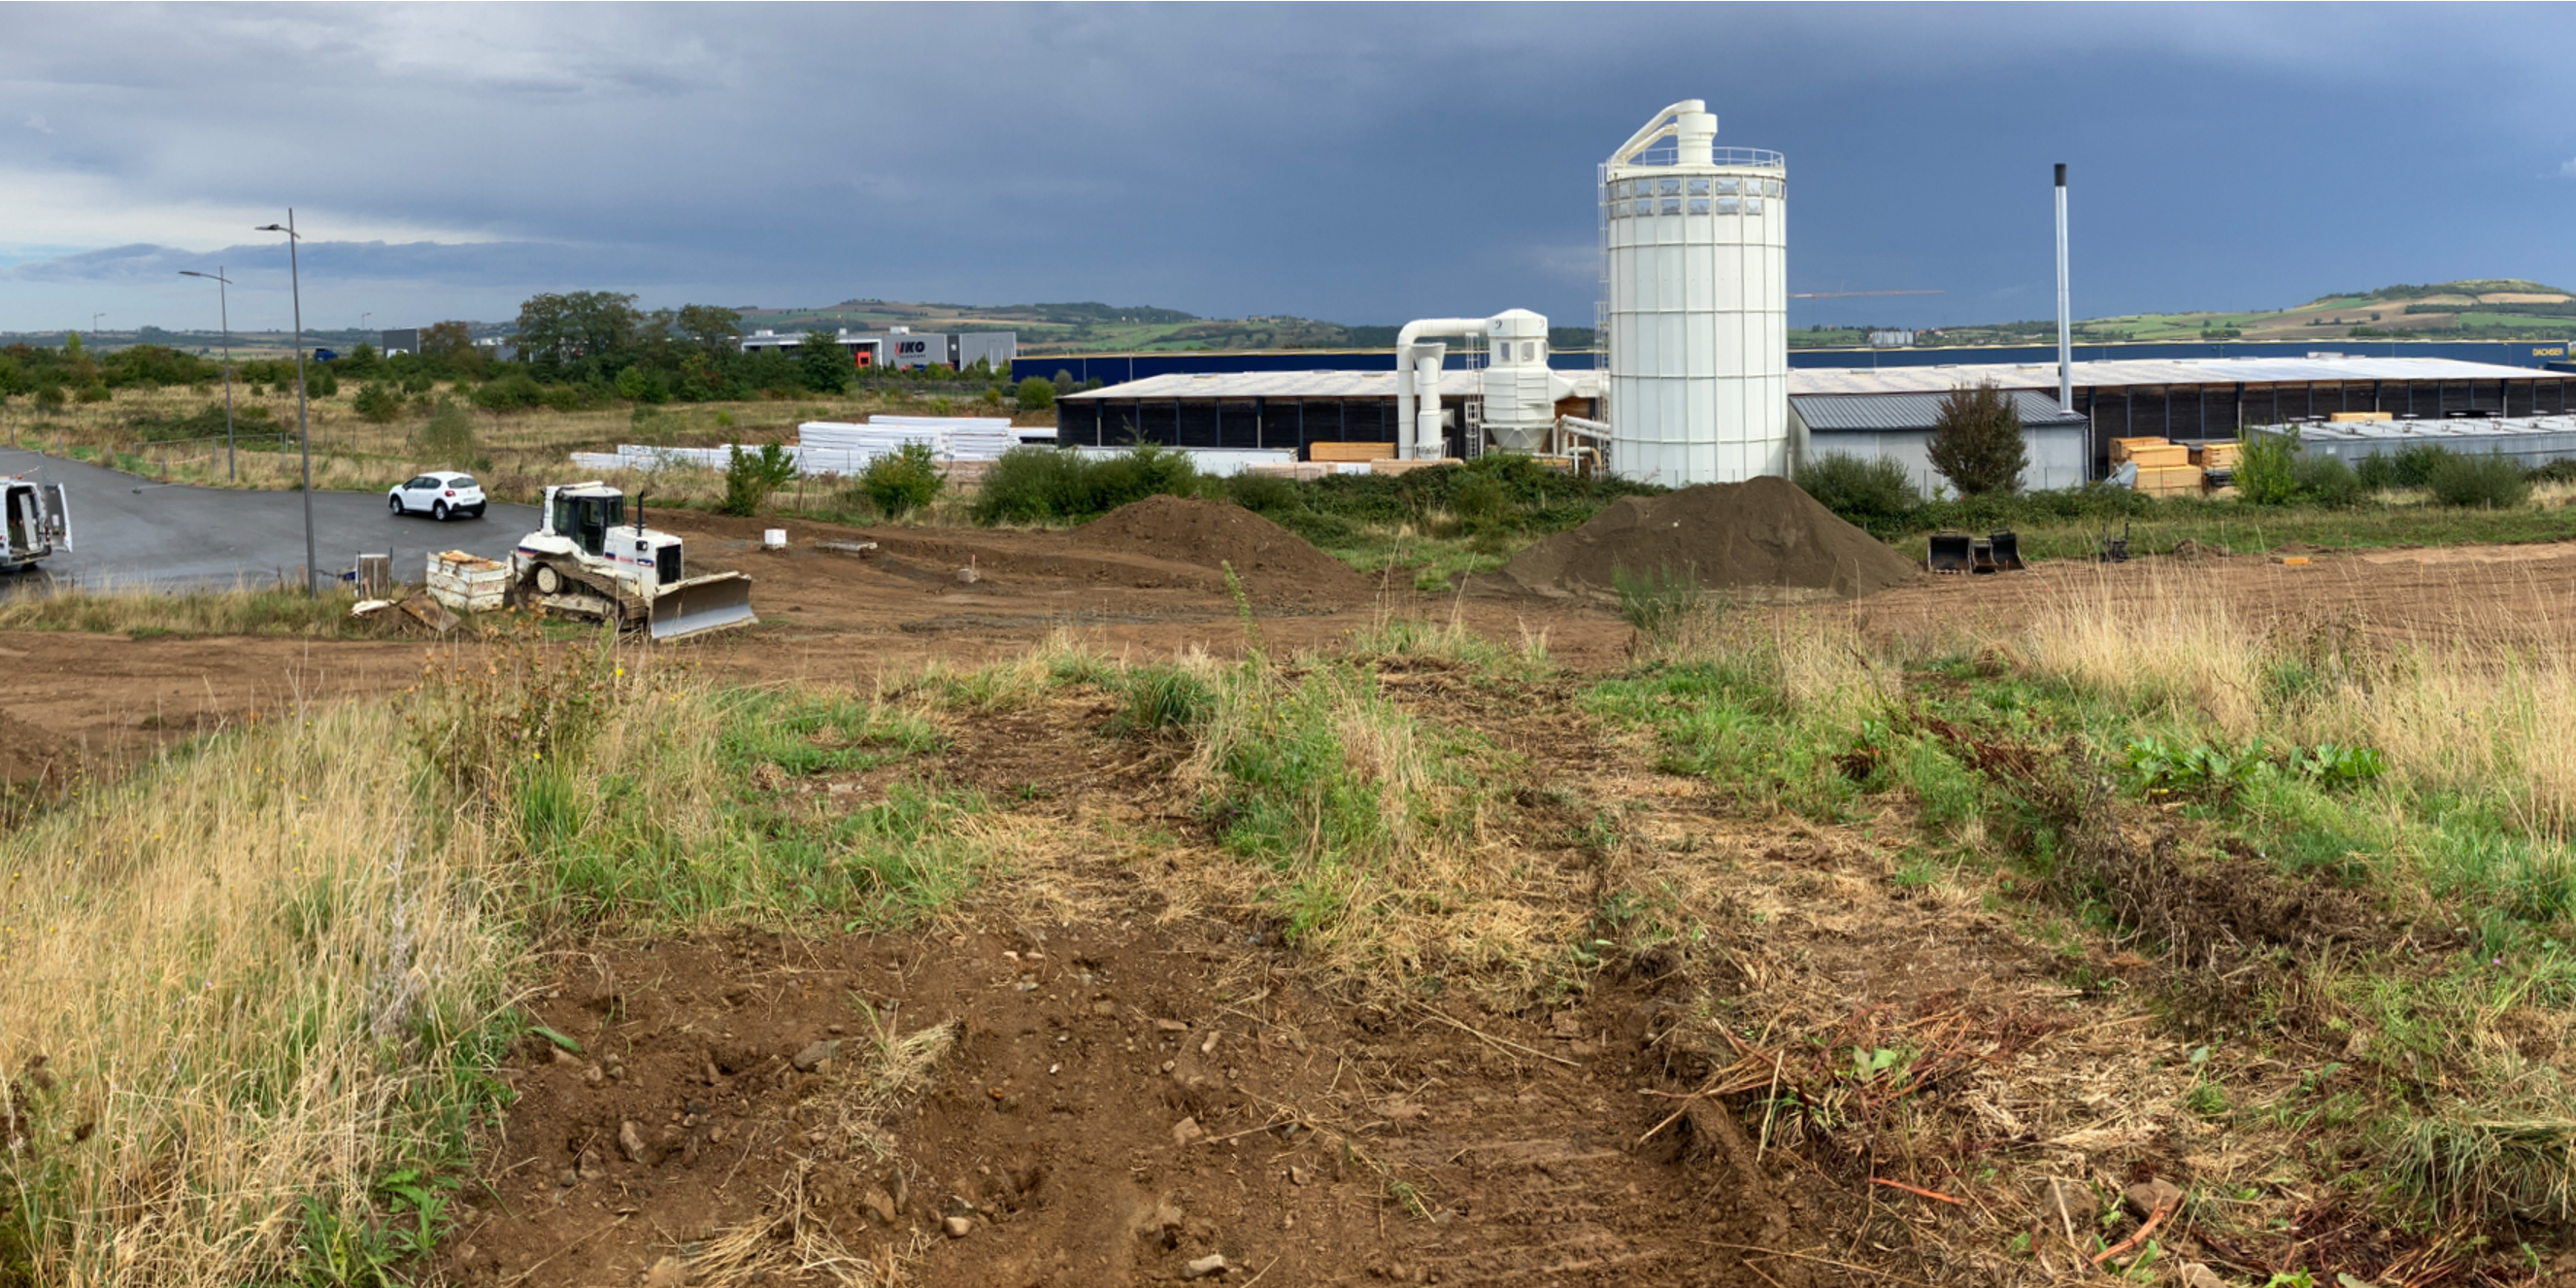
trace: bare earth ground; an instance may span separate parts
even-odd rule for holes
[[[519,1093],[435,1269],[459,1283],[639,1284],[664,1257],[688,1257],[705,1283],[866,1281],[893,1270],[928,1284],[1103,1284],[1178,1281],[1200,1258],[1222,1255],[1228,1284],[1825,1284],[1893,1281],[1884,1265],[1961,1283],[1979,1276],[1945,1250],[2049,1232],[2030,1212],[1955,1211],[1932,1200],[2004,1144],[2107,1186],[2209,1167],[2226,1146],[2118,1113],[2053,1122],[2008,1090],[2017,1078],[2078,1083],[2104,1026],[2016,929],[1955,892],[1888,881],[1894,857],[1867,828],[1739,818],[1696,781],[1653,772],[1651,747],[1594,725],[1563,692],[1501,707],[1427,665],[1382,676],[1397,702],[1485,736],[1519,763],[1521,810],[1503,836],[1570,908],[1582,905],[1588,868],[1679,853],[1748,920],[1668,959],[1613,964],[1583,987],[1498,1013],[1469,999],[1374,1000],[1318,983],[1240,910],[1178,901],[1166,864],[1210,843],[1162,766],[1097,736],[1107,712],[1070,696],[1033,709],[961,716],[943,752],[896,772],[981,789],[1032,842],[1013,873],[936,927],[904,935],[730,933],[681,942],[581,944],[556,957],[530,1009],[582,1052],[531,1040],[503,1073]],[[700,566],[752,570],[762,627],[683,646],[704,672],[731,680],[865,686],[934,662],[961,667],[1015,655],[1058,631],[1138,658],[1240,649],[1244,631],[1221,574],[1195,561],[1087,544],[1075,534],[898,529],[866,534],[791,523],[788,553],[754,550],[759,525],[693,517],[683,526]],[[1921,579],[1850,606],[1869,634],[1932,641],[2002,631],[2081,596],[2218,595],[2249,619],[2342,616],[2391,636],[2461,619],[2501,633],[2552,629],[2576,604],[2576,545],[2315,556],[2301,567],[2249,555],[2109,567],[2055,563],[2007,577]],[[103,768],[209,726],[314,700],[396,692],[419,674],[422,641],[125,640],[24,631],[0,636],[0,712]],[[1950,1074],[1993,1103],[1991,1126],[1957,1140],[1879,1139],[1858,1155],[1775,1143],[1716,1102],[1762,1088],[1666,1039],[1694,1001],[1760,1014],[1790,997],[1845,1015],[1850,1046],[1980,1035]],[[1247,593],[1274,652],[1328,644],[1391,615],[1451,616],[1504,643],[1543,635],[1555,664],[1578,675],[1622,666],[1632,634],[1607,605],[1476,588],[1434,597],[1351,578],[1245,575]],[[929,1034],[955,1042],[887,1115],[851,1116],[878,1043]],[[1632,851],[1588,855],[1567,839],[1583,820],[1549,794],[1625,809]],[[882,793],[881,777],[801,786],[835,809]],[[1157,827],[1181,838],[1178,858],[1101,839]],[[869,535],[881,548],[856,556],[816,544]],[[724,1248],[758,1248],[769,1259],[719,1263]],[[1939,1222],[1967,1222],[1965,1242],[1931,1233]]]

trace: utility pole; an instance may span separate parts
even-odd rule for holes
[[[254,230],[283,232],[289,237],[298,395],[298,422],[302,464],[302,501],[307,549],[306,582],[308,598],[318,598],[318,561],[312,515],[312,479],[304,352],[300,316],[300,265],[298,255],[299,237],[294,227],[294,214],[289,207],[287,224],[262,226]]]
[[[229,279],[224,276],[224,268],[220,265],[213,275],[191,270],[180,270],[181,275],[212,279],[219,283],[219,308],[221,312],[224,340],[224,365],[227,433],[227,482],[236,482],[234,398],[230,358],[228,312],[228,293]]]

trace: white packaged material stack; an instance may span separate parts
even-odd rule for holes
[[[925,444],[942,464],[990,462],[1029,438],[1053,438],[1052,428],[1013,428],[1005,417],[919,417],[871,416],[869,423],[807,422],[798,425],[799,442],[785,449],[805,475],[856,475],[877,458],[914,443]],[[569,455],[574,469],[595,472],[629,471],[649,473],[672,466],[725,469],[729,462],[733,445],[699,448],[667,447],[621,444],[615,453],[576,452]],[[744,445],[744,452],[758,451],[756,446]]]
[[[456,611],[493,611],[502,607],[507,593],[510,573],[506,564],[454,550],[428,555],[426,581],[430,596],[442,605]]]

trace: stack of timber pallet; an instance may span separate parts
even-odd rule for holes
[[[1315,441],[1307,445],[1307,459],[1312,462],[1368,462],[1395,459],[1395,444],[1388,442],[1349,442]]]
[[[2129,462],[2136,466],[2135,490],[2155,495],[2192,495],[2201,492],[2203,483],[2203,467],[2192,463],[2190,447],[2158,437],[2111,439],[2111,458],[2114,464]]]

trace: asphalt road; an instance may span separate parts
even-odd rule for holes
[[[103,588],[143,585],[167,587],[297,582],[306,559],[302,494],[163,485],[123,473],[22,450],[0,449],[0,473],[67,484],[75,551],[46,560],[40,567],[53,583]],[[535,507],[492,503],[483,517],[438,523],[425,517],[392,517],[383,493],[315,492],[312,509],[318,563],[326,581],[354,565],[358,553],[390,553],[396,580],[416,583],[423,577],[427,554],[454,549],[501,559],[538,523]],[[0,595],[11,593],[13,579],[0,577]]]

